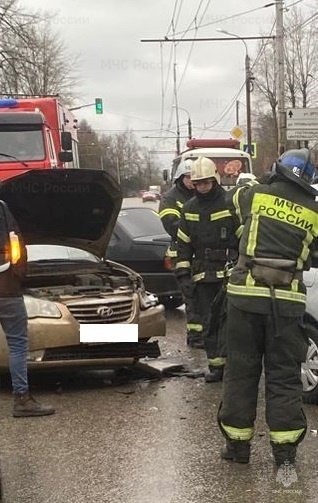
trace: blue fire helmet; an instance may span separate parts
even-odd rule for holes
[[[272,171],[280,174],[304,188],[306,190],[310,189],[315,175],[315,168],[311,161],[311,156],[310,152],[306,147],[301,149],[295,149],[284,152],[278,159],[274,165]]]

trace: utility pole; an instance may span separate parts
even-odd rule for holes
[[[250,64],[250,59],[248,54],[246,50],[245,63],[245,71],[246,103],[246,109],[247,131],[247,139],[248,153],[252,153],[252,143],[251,120],[251,100],[252,82],[252,78]]]
[[[276,36],[275,40],[276,44],[276,63],[277,85],[278,93],[277,97],[278,109],[278,155],[281,155],[285,151],[286,145],[286,126],[285,103],[284,80],[284,35],[283,12],[283,0],[277,0],[276,5]]]
[[[239,126],[239,105],[240,103],[238,99],[236,102],[236,125]]]

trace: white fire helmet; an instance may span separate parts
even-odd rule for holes
[[[190,175],[191,173],[191,169],[193,162],[191,159],[187,159],[181,161],[177,169],[174,177],[174,181],[178,180],[181,176],[186,175]]]
[[[215,163],[210,159],[206,157],[200,156],[197,160],[193,162],[191,170],[191,181],[198,181],[211,178],[214,178],[219,185],[221,182],[220,174],[219,174]]]

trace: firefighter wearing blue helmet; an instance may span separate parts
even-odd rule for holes
[[[231,273],[227,289],[228,298],[227,339],[227,361],[224,378],[224,393],[218,416],[219,426],[226,439],[226,447],[221,454],[224,459],[244,463],[250,462],[250,442],[253,436],[256,413],[259,379],[264,365],[265,373],[266,407],[266,419],[270,432],[270,441],[275,461],[277,466],[295,461],[297,446],[306,434],[306,420],[302,407],[301,362],[305,361],[307,352],[307,335],[303,317],[305,312],[306,290],[303,280],[303,271],[310,267],[312,252],[317,245],[318,227],[318,203],[314,201],[317,193],[311,185],[315,172],[308,149],[286,151],[273,166],[272,173],[266,183],[238,186],[231,196],[231,203],[241,221],[241,234],[238,262]]]

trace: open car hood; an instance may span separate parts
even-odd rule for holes
[[[0,198],[6,202],[17,221],[26,244],[52,244],[69,246],[79,248],[90,252],[102,258],[105,254],[122,202],[122,198],[119,185],[109,174],[101,170],[61,169],[47,170],[31,170],[16,177],[0,182]]]

